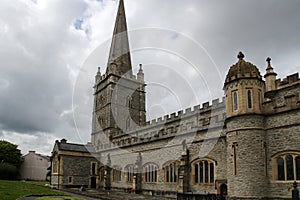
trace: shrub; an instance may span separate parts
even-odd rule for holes
[[[17,175],[18,175],[18,171],[16,167],[11,164],[3,162],[4,163],[0,163],[0,179],[5,180],[12,180],[16,179]]]

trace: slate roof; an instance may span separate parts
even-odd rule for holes
[[[59,150],[73,151],[77,152],[90,153],[94,153],[95,151],[94,147],[91,145],[74,144],[72,143],[58,143],[58,146]]]

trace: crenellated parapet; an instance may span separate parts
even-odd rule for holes
[[[263,112],[267,114],[282,112],[289,110],[298,109],[300,108],[300,82],[299,75],[300,74],[297,73],[290,75],[285,78],[281,80],[281,79],[276,80],[276,90],[271,91],[266,94],[264,103],[263,104]]]
[[[222,98],[222,100],[216,99],[211,102],[212,103],[206,102],[201,105],[197,105],[165,116],[147,122],[145,126],[142,126],[137,129],[129,131],[125,133],[121,131],[115,132],[112,136],[111,144],[100,144],[96,147],[98,151],[105,150],[117,147],[124,147],[136,144],[136,145],[174,137],[174,136],[197,133],[200,132],[206,132],[210,129],[217,129],[215,128],[223,129],[224,123],[226,117],[225,110],[225,98]]]
[[[295,84],[299,84],[300,83],[299,74],[300,73],[296,73],[291,75],[290,75],[286,77],[281,80],[282,79],[277,79],[275,83],[276,85],[276,89],[281,89],[287,87],[289,87]]]
[[[215,111],[218,109],[224,108],[225,106],[225,98],[223,97],[221,102],[219,99],[214,99],[210,105],[210,102],[206,102],[201,105],[197,105],[192,107],[186,108],[185,110],[181,110],[168,115],[163,116],[165,117],[160,117],[147,122],[146,124],[151,126],[156,126],[162,124],[168,123],[180,119],[187,117],[194,116],[196,113],[197,115],[199,114],[204,116],[206,113],[210,113]]]
[[[137,77],[136,75],[126,74],[121,74],[120,72],[116,71],[115,72],[113,75],[124,78],[132,79],[138,81]],[[101,76],[101,80],[100,78],[99,83],[100,81],[105,79],[112,74],[108,74],[106,73],[102,75]]]

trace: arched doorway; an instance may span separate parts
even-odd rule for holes
[[[91,184],[91,188],[94,188],[95,190],[96,186],[96,177],[91,177],[91,182],[90,180]]]
[[[221,200],[225,200],[227,195],[227,185],[226,184],[222,184],[220,187],[220,198]]]

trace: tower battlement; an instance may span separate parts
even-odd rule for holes
[[[160,117],[156,119],[152,119],[152,120],[146,122],[146,125],[153,125],[155,126],[161,123],[164,123],[172,121],[177,120],[184,117],[188,117],[192,115],[198,114],[203,115],[208,112],[213,112],[214,109],[218,109],[226,107],[225,106],[225,97],[223,97],[220,102],[220,99],[213,99],[211,103],[209,102],[202,103],[202,105],[198,105],[181,110],[164,116],[165,117]]]
[[[274,90],[267,93],[266,92],[265,100],[263,104],[263,108],[264,112],[268,114],[277,113],[300,108],[300,87],[296,85],[300,85],[299,73],[294,73],[296,74],[289,75],[286,77],[282,79],[277,79],[275,83],[276,86]]]
[[[295,73],[291,75],[289,75],[286,77],[282,79],[277,79],[275,83],[276,84],[276,88],[279,89],[283,87],[289,86],[295,83],[300,83],[299,73]]]
[[[226,117],[225,110],[225,97],[223,97],[221,101],[219,99],[215,99],[211,102],[206,102],[201,105],[203,106],[198,105],[181,110],[147,122],[145,126],[142,126],[134,130],[130,130],[125,133],[121,132],[116,132],[113,137],[112,144],[102,144],[96,149],[102,151],[117,147],[123,147],[136,144],[136,145],[154,141],[173,137],[179,135],[201,132],[201,131],[206,132],[210,129],[223,129],[224,121]]]

